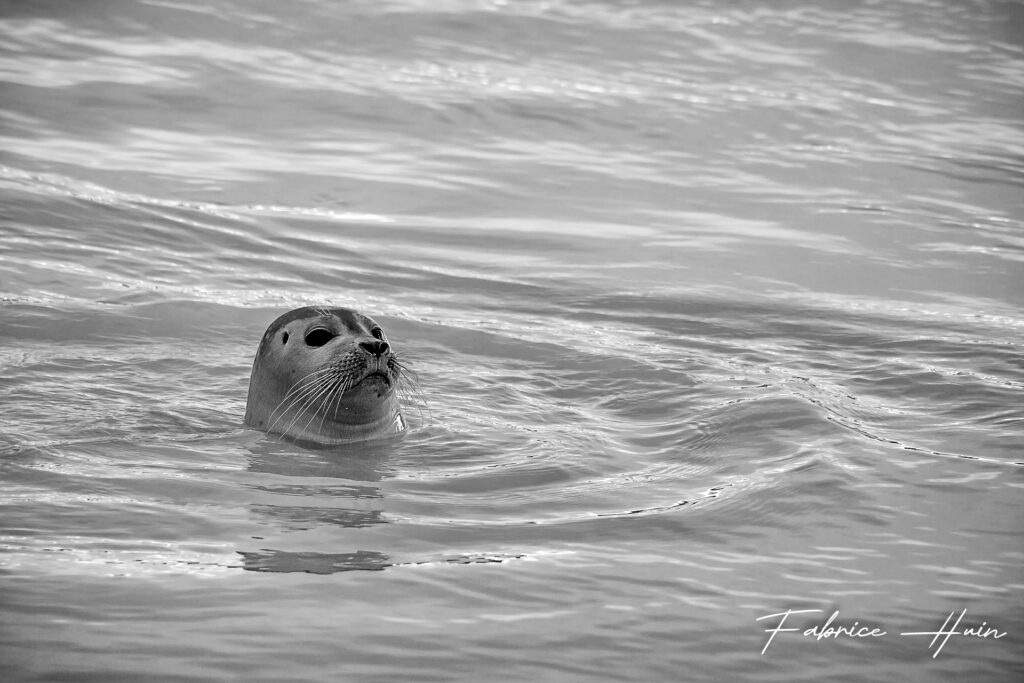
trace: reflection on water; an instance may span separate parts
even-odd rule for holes
[[[291,552],[271,550],[263,550],[255,552],[239,552],[244,562],[243,568],[249,571],[262,572],[303,572],[313,574],[329,574],[339,572],[358,570],[380,571],[391,565],[387,556],[373,551],[358,551],[351,553],[330,554],[306,552]]]

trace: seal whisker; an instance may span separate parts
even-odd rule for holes
[[[333,420],[337,421],[338,415],[338,410],[345,392],[349,387],[349,381],[339,381],[336,384],[334,389],[325,397],[322,403],[321,414],[321,420],[318,433],[322,433],[326,418],[331,411],[331,403],[334,403]]]
[[[333,414],[333,419],[337,421],[338,415],[338,409],[340,408],[342,396],[343,396],[345,391],[349,388],[349,384],[347,381],[340,384],[340,391],[336,398],[335,403]]]
[[[321,420],[317,432],[317,433],[322,435],[326,417],[329,411],[330,403],[334,402],[336,397],[339,398],[342,392],[338,392],[342,385],[338,382],[325,398],[321,407]]]
[[[273,419],[279,410],[283,412],[272,422],[271,427],[275,425],[282,415],[299,400],[301,396],[325,379],[330,379],[326,376],[330,373],[330,369],[322,369],[309,374],[294,383],[287,394],[282,399],[268,417],[268,420]]]
[[[310,407],[315,404],[324,393],[331,390],[333,382],[328,379],[322,382],[312,391],[307,394],[307,398],[299,408],[298,412],[290,423],[286,428],[283,433],[290,433],[295,424],[305,415]],[[313,411],[304,429],[308,429],[309,425],[317,414]]]
[[[273,427],[292,410],[299,406],[300,413],[305,411],[310,398],[314,395],[324,386],[332,382],[332,378],[329,373],[324,373],[304,383],[297,383],[291,392],[278,405],[271,417],[281,411],[267,430],[272,431]]]
[[[320,377],[314,377],[308,376],[294,383],[287,393],[277,405],[276,409],[270,414],[273,415],[282,406],[311,387],[319,383],[323,379]]]
[[[321,415],[320,425],[317,432],[321,434],[327,417],[331,412],[332,403],[335,407],[333,420],[337,420],[337,409],[348,386],[347,382],[340,378],[336,378],[329,392],[322,396],[319,411]]]
[[[329,373],[325,373],[304,385],[292,398],[289,409],[301,403],[304,409],[314,396],[320,392],[323,388],[328,386],[334,382],[334,377]]]
[[[310,416],[303,428],[304,432],[308,433],[310,426],[316,417],[318,411],[321,415],[321,421],[320,426],[317,431],[317,434],[322,433],[323,423],[324,408],[337,387],[336,382],[332,382],[316,394],[312,401],[313,404],[319,404],[318,410],[309,410]]]
[[[400,358],[398,354],[394,354],[391,359],[394,366],[399,370],[396,385],[396,389],[402,398],[413,404],[422,421],[425,413],[428,421],[433,419],[430,413],[430,407],[421,389],[418,374],[409,367],[405,360],[405,353]]]

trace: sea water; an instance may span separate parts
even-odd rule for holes
[[[0,658],[3,680],[722,681],[1018,680],[1024,672],[1024,306],[1024,3],[1003,0],[858,2],[678,2],[643,0],[301,2],[113,1],[6,3],[0,23]],[[303,449],[242,425],[251,362],[263,330],[281,312],[308,304],[355,307],[378,319],[417,377],[405,436],[326,450]]]

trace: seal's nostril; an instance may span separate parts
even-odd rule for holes
[[[361,347],[372,355],[377,356],[381,356],[389,351],[389,344],[384,341],[375,339],[359,342],[360,347]]]

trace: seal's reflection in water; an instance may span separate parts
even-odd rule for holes
[[[295,534],[308,536],[312,533],[318,545],[337,537],[336,528],[362,529],[388,523],[381,505],[384,497],[380,487],[373,484],[389,476],[388,460],[394,438],[320,450],[310,450],[286,443],[265,440],[251,446],[248,471],[261,475],[259,483],[249,484],[258,499],[268,501],[252,503],[249,508],[272,533],[254,538],[271,546],[289,543]],[[393,564],[387,555],[373,550],[353,549],[340,552],[321,552],[317,550],[287,550],[279,547],[262,547],[254,550],[238,550],[244,570],[266,572],[300,572],[322,574],[356,570],[381,570]]]
[[[347,571],[361,570],[380,571],[392,565],[387,555],[371,551],[357,551],[353,553],[328,554],[324,553],[275,551],[268,550],[255,552],[238,551],[243,559],[243,569],[250,571],[285,573],[298,572],[314,574],[329,574]]]
[[[262,572],[327,574],[357,570],[372,571],[420,565],[483,564],[503,563],[528,557],[526,553],[508,551],[409,555],[396,559],[384,552],[359,547],[384,541],[402,543],[410,535],[408,529],[398,538],[385,539],[379,529],[394,522],[385,509],[385,486],[376,484],[394,478],[400,465],[394,463],[396,442],[406,437],[397,435],[383,439],[318,450],[308,450],[288,443],[264,439],[249,447],[249,471],[256,481],[247,485],[251,492],[249,508],[261,528],[261,534],[251,536],[255,547],[237,550],[243,570]],[[408,522],[406,514],[397,514]]]

